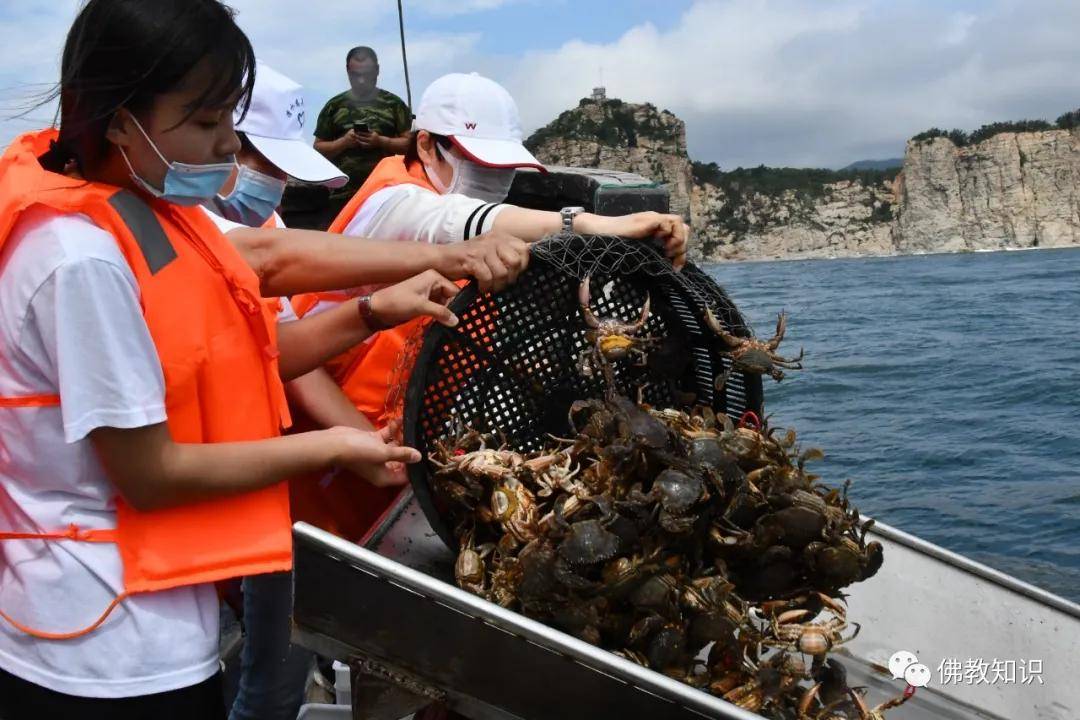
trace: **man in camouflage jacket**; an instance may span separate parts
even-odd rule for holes
[[[362,46],[351,49],[346,57],[346,67],[350,83],[350,89],[330,99],[319,114],[315,130],[315,149],[334,162],[349,178],[349,183],[329,194],[334,216],[363,183],[377,163],[387,156],[404,154],[408,147],[411,124],[411,111],[401,98],[376,86],[379,70],[377,56],[371,48]]]

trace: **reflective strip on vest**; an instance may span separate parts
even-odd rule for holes
[[[177,258],[177,254],[160,223],[153,211],[145,202],[129,191],[122,190],[109,197],[108,202],[117,212],[128,227],[140,248],[151,274],[155,274],[168,264]]]

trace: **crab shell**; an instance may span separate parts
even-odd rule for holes
[[[475,549],[465,548],[459,554],[455,563],[455,577],[459,586],[463,589],[475,593],[483,590],[485,572],[485,564],[479,553]]]
[[[600,351],[609,359],[620,359],[626,356],[630,349],[639,344],[634,338],[623,335],[604,335],[598,339]]]
[[[599,520],[591,519],[572,523],[566,537],[559,547],[559,554],[572,565],[590,565],[604,562],[616,556],[620,545],[618,536],[604,528]]]
[[[548,541],[535,541],[526,545],[520,552],[518,557],[521,567],[521,580],[518,586],[518,590],[521,596],[529,598],[535,597],[540,598],[553,592],[556,587],[556,580],[554,572],[555,561],[557,556],[554,548]]]
[[[686,512],[703,498],[705,494],[705,486],[700,478],[671,469],[666,469],[655,479],[653,487],[659,493],[661,506],[666,510],[672,513],[679,514]]]
[[[798,646],[801,653],[816,656],[825,654],[831,648],[832,644],[826,631],[819,628],[811,627],[805,629],[800,635],[798,639]]]
[[[664,670],[680,663],[685,655],[685,631],[678,624],[668,623],[663,626],[653,635],[648,647],[646,655],[652,668],[658,670]]]

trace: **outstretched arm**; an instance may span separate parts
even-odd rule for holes
[[[258,441],[219,443],[178,443],[173,440],[166,425],[161,423],[132,429],[104,427],[92,431],[89,436],[109,477],[126,501],[137,510],[145,511],[177,506],[251,491],[272,485],[289,477],[337,466],[346,468],[367,479],[387,477],[386,462],[417,462],[420,456],[416,450],[391,444],[390,432],[365,432],[350,428],[335,428]]]
[[[288,380],[301,376],[322,365],[329,359],[361,342],[374,333],[361,316],[358,298],[322,312],[294,321],[278,324],[279,371],[283,379]],[[458,320],[446,306],[459,289],[432,269],[407,280],[379,290],[372,294],[369,307],[373,318],[383,327],[393,327],[417,317],[428,316],[445,325],[454,326]]]
[[[676,268],[681,268],[685,263],[689,229],[679,216],[652,212],[643,212],[620,216],[603,216],[590,213],[578,214],[574,220],[574,231],[589,235],[613,235],[631,238],[645,239],[656,238],[664,242],[667,256],[671,259]],[[493,227],[532,243],[562,229],[562,217],[556,212],[535,210],[507,205],[496,218]]]
[[[481,291],[498,290],[514,280],[528,263],[528,247],[523,241],[505,232],[493,232],[466,242],[449,245],[411,244],[405,248],[401,243],[376,241],[307,230],[252,228],[241,227],[228,231],[227,236],[259,277],[263,296],[272,297],[402,281],[432,268],[451,281],[475,276],[480,281]]]

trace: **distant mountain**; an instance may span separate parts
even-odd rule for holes
[[[843,168],[843,170],[886,170],[903,167],[903,158],[890,158],[892,159],[874,160],[862,160],[854,162]]]

